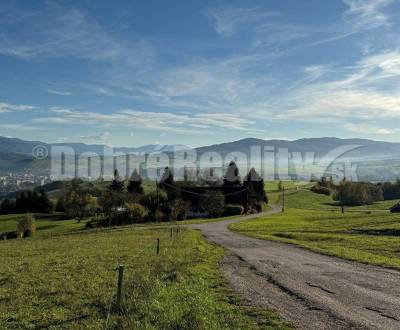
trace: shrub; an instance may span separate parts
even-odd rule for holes
[[[208,212],[211,217],[216,216],[220,216],[224,211],[225,202],[225,198],[223,194],[221,192],[217,191],[213,191],[202,195],[200,197],[200,206],[204,211]]]
[[[311,188],[312,193],[313,192],[319,194],[327,195],[327,196],[331,195],[331,190],[328,188],[320,185],[316,185]]]
[[[244,209],[242,205],[234,204],[227,204],[224,209],[224,216],[229,216],[240,215],[244,213]]]
[[[146,207],[149,213],[149,220],[153,220],[156,219],[161,220],[165,218],[165,214],[167,214],[168,204],[168,198],[166,193],[162,190],[158,188],[158,191],[152,191],[144,195],[141,199],[140,204]],[[157,215],[157,209],[158,211],[158,218]]]
[[[35,220],[33,216],[31,214],[27,213],[18,223],[17,228],[17,232],[19,237],[23,237],[24,238],[33,236],[36,230]]]
[[[398,179],[395,183],[387,182],[386,182],[382,185],[383,195],[383,196],[385,200],[389,200],[400,199],[400,182]]]
[[[129,203],[125,205],[125,207],[127,211],[127,215],[131,222],[142,222],[144,221],[146,216],[147,216],[147,211],[143,205],[136,203]]]

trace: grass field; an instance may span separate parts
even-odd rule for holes
[[[85,225],[88,219],[83,219],[80,224],[74,219],[63,219],[62,214],[33,214],[35,217],[35,224],[37,229],[34,237],[43,237],[56,236],[63,234],[82,232],[82,233],[86,232]],[[148,227],[167,227],[190,224],[198,224],[212,222],[222,221],[237,217],[238,216],[227,216],[229,217],[211,218],[206,218],[190,219],[181,221],[161,222],[151,222],[139,223],[115,227],[117,229],[130,229]],[[25,215],[22,214],[14,214],[10,215],[0,215],[0,237],[5,233],[15,231],[19,220]],[[108,230],[107,228],[98,228],[97,231]],[[267,210],[270,208],[266,205],[264,209]]]
[[[39,329],[43,328],[60,329],[212,329],[288,329],[287,325],[278,320],[271,312],[240,307],[238,299],[226,287],[220,275],[218,264],[223,255],[223,249],[207,244],[198,232],[185,230],[178,234],[174,231],[174,239],[170,238],[170,229],[138,229],[61,235],[56,238],[39,238],[1,242],[2,262],[0,273],[0,329]],[[116,288],[116,277],[115,266],[125,264],[125,294],[123,311],[119,313],[112,307]],[[156,238],[160,238],[161,246],[160,255],[156,255]]]
[[[397,201],[388,201],[376,203],[372,205],[352,208],[346,208],[345,214],[341,214],[340,209],[329,196],[316,194],[308,190],[301,190],[286,194],[286,212],[266,218],[261,218],[232,225],[231,229],[253,237],[295,244],[322,253],[356,261],[400,269],[400,215],[391,214],[386,210]]]
[[[36,220],[35,222],[37,229],[36,236],[46,236],[56,234],[66,233],[83,229],[85,225],[85,220],[80,223],[73,219],[63,219],[62,214],[34,214]],[[0,234],[7,232],[15,231],[19,220],[23,217],[23,214],[14,214],[10,215],[0,215]]]

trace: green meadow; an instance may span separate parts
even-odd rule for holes
[[[355,261],[400,269],[400,215],[392,214],[388,211],[389,207],[394,205],[397,201],[385,201],[366,206],[345,208],[345,213],[341,214],[341,207],[329,196],[316,194],[306,189],[288,191],[285,198],[285,213],[256,219],[235,224],[229,227],[233,230],[253,237],[293,244],[321,253],[335,256]],[[275,192],[272,196],[277,204],[282,203],[281,194]]]
[[[120,229],[62,234],[52,237],[41,237],[2,241],[0,245],[2,253],[2,266],[0,270],[0,329],[289,329],[288,325],[279,320],[272,312],[242,306],[239,298],[228,289],[219,271],[219,263],[224,254],[223,249],[206,243],[198,231],[182,230],[178,234],[175,227],[150,229],[129,227]],[[116,265],[125,265],[123,304],[121,310],[115,307],[116,284]],[[156,239],[160,239],[160,255],[156,254]]]

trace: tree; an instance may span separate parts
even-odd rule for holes
[[[90,204],[92,203],[92,196],[89,195],[83,192],[77,191],[71,191],[67,193],[65,201],[65,208],[66,214],[70,217],[76,218],[80,222],[83,217],[89,213]]]
[[[224,212],[225,201],[225,197],[224,196],[220,191],[214,191],[207,193],[200,196],[200,205],[203,210],[207,212],[210,216],[210,217],[219,216]]]
[[[152,191],[148,193],[145,194],[141,199],[140,204],[141,204],[146,207],[149,213],[149,217],[153,219],[159,220],[163,218],[167,211],[168,205],[168,198],[166,193],[162,190],[157,190],[159,191]]]
[[[233,161],[232,160],[229,164],[223,180],[223,185],[226,186],[237,186],[241,185],[241,178],[239,174],[239,170],[235,162]]]
[[[116,208],[123,206],[125,201],[124,195],[122,193],[114,191],[110,189],[105,189],[100,195],[98,199],[98,203],[102,209],[106,216],[110,216]]]
[[[7,198],[3,200],[0,207],[0,212],[3,214],[9,214],[14,213],[16,212],[16,208],[15,201]]]
[[[119,193],[123,193],[125,190],[125,185],[119,174],[118,170],[115,170],[114,173],[114,178],[109,186],[110,190]]]
[[[255,207],[259,210],[261,207],[260,203],[268,203],[268,198],[265,189],[264,181],[260,175],[256,171],[253,167],[251,169],[244,179],[243,185],[248,188],[248,196],[250,207]]]
[[[53,204],[48,197],[46,192],[43,190],[38,191],[36,190],[29,190],[23,191],[17,196],[15,203],[15,211],[19,213],[31,212],[35,212],[35,213],[39,212],[48,213],[53,210]]]
[[[333,199],[340,201],[343,205],[356,206],[363,205],[367,203],[369,197],[367,191],[363,185],[347,181],[343,181],[337,188],[336,193]]]
[[[173,174],[169,167],[165,167],[164,170],[164,172],[161,178],[159,183],[160,185],[164,184],[167,185],[172,185],[174,183],[174,179]]]
[[[383,196],[385,200],[389,200],[400,199],[400,182],[398,178],[395,183],[387,182],[386,182],[382,185],[383,195]]]
[[[17,232],[18,236],[22,238],[29,237],[33,236],[36,230],[35,219],[30,213],[26,213],[20,221],[18,222],[17,227]]]
[[[136,169],[135,169],[132,174],[129,180],[128,186],[127,187],[127,191],[131,194],[141,194],[143,193],[142,180],[141,176],[138,173]]]
[[[58,212],[64,212],[66,211],[65,204],[65,196],[63,196],[58,199],[55,207],[55,211]]]
[[[82,218],[88,215],[92,214],[96,204],[95,200],[87,191],[83,186],[83,182],[79,180],[72,180],[70,190],[66,194],[64,202],[64,207],[66,214],[70,217],[74,217],[80,222]],[[61,207],[62,202],[61,201],[59,207]]]
[[[169,202],[171,202],[178,198],[180,196],[180,192],[178,188],[174,186],[174,179],[173,174],[169,167],[165,167],[164,172],[160,181],[158,185],[161,188],[166,192],[167,196]],[[167,212],[168,214],[170,210],[168,208]]]
[[[48,213],[53,211],[54,207],[54,206],[50,199],[49,199],[47,194],[45,190],[41,190],[37,198],[36,203],[36,204],[38,208],[37,212],[43,212]]]

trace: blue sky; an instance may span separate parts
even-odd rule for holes
[[[175,143],[197,146],[235,140],[246,137],[290,139],[327,136],[368,138],[399,142],[400,87],[400,2],[392,0],[322,0],[216,1],[144,1],[1,1],[0,6],[0,135],[49,142],[78,141],[88,143],[104,143],[117,146],[136,146],[151,143],[171,144]]]

